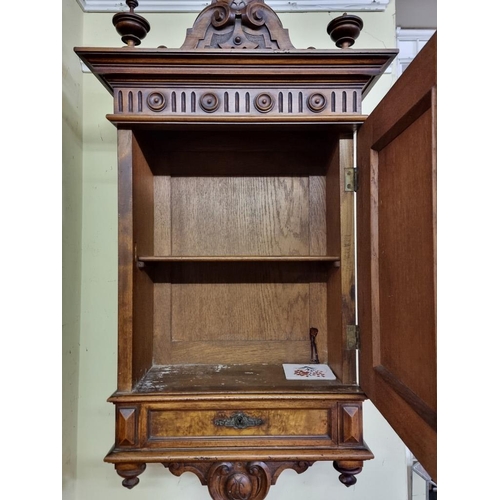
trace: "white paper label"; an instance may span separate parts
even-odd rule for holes
[[[328,365],[324,364],[283,364],[284,373],[287,380],[335,380],[336,377]]]

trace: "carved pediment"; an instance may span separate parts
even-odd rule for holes
[[[284,29],[280,20],[275,12],[262,0],[212,0],[212,4],[207,7],[199,14],[192,28],[187,30],[187,36],[181,48],[186,50],[211,48],[220,49],[294,49],[289,37],[288,30]]]

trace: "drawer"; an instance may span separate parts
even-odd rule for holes
[[[226,446],[269,446],[271,442],[292,440],[296,446],[306,445],[310,446],[314,445],[329,446],[336,442],[337,427],[336,406],[309,408],[246,408],[206,409],[200,410],[147,408],[147,444],[150,445],[187,446]]]

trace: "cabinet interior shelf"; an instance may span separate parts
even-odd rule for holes
[[[137,258],[139,263],[153,263],[157,262],[161,263],[178,262],[340,262],[340,257],[334,256],[141,256]]]

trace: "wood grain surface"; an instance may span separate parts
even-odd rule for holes
[[[179,178],[172,178],[172,254],[180,255],[309,255],[309,189],[308,178],[282,177],[253,177]]]

